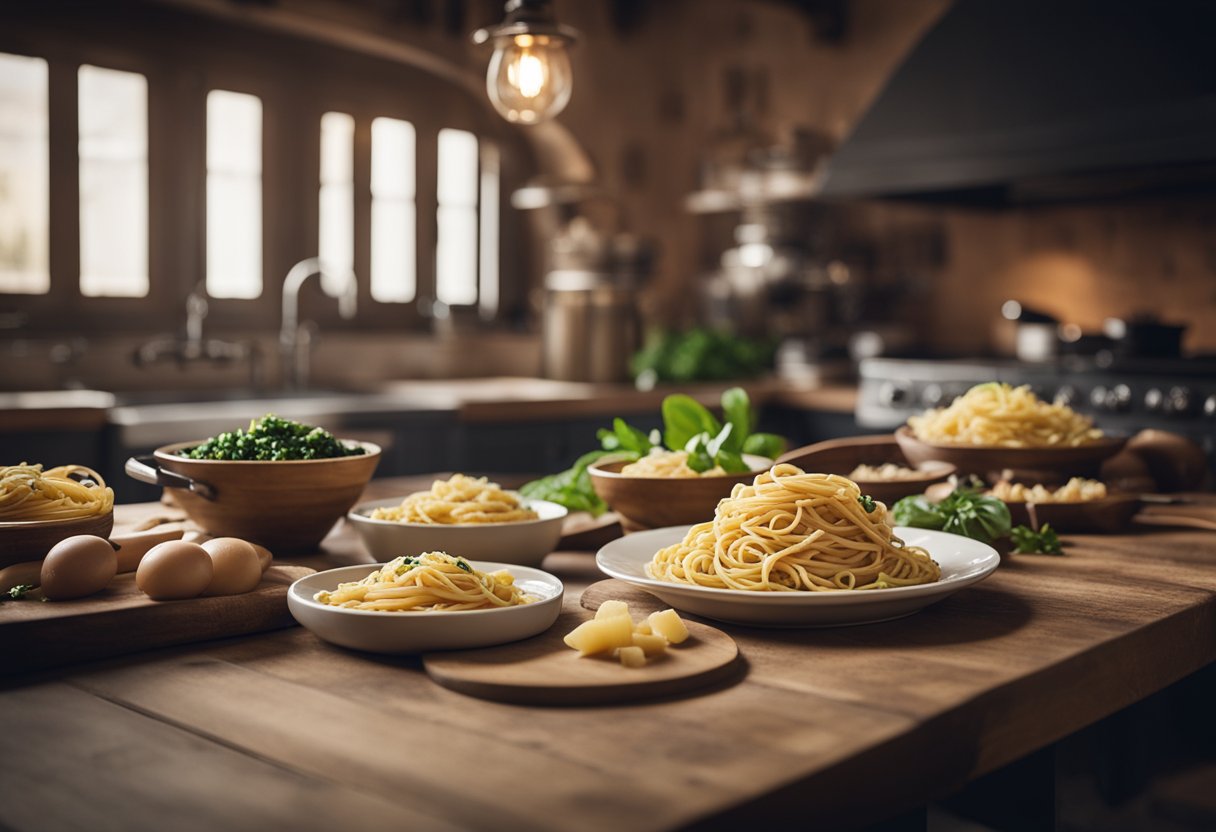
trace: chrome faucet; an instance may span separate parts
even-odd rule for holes
[[[314,275],[322,277],[322,287],[325,291],[324,277],[329,276],[341,276],[344,281],[337,295],[330,295],[338,299],[339,313],[345,319],[354,318],[357,306],[357,282],[353,270],[334,271],[317,257],[301,260],[291,268],[285,277],[282,290],[282,311],[280,337],[280,348],[283,386],[290,388],[307,387],[310,373],[311,336],[307,326],[299,324],[298,316],[299,292],[306,280]]]
[[[201,282],[187,297],[184,334],[158,336],[138,346],[132,356],[135,366],[143,368],[167,359],[171,360],[183,369],[188,365],[198,362],[223,363],[249,361],[250,383],[254,389],[261,387],[263,374],[262,353],[255,343],[248,341],[232,342],[203,337],[203,323],[208,313],[209,307],[204,286]]]

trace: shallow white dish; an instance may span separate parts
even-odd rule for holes
[[[371,519],[368,515],[376,508],[400,506],[403,497],[358,503],[346,517],[354,525],[371,557],[384,562],[403,555],[410,556],[432,551],[439,551],[469,559],[483,559],[506,563],[536,566],[555,548],[561,536],[563,522],[568,512],[564,506],[545,501],[520,498],[521,504],[538,512],[539,519],[512,523],[431,525]]]
[[[336,589],[340,583],[360,580],[384,564],[367,564],[343,567],[313,574],[293,582],[288,591],[288,609],[299,623],[324,640],[343,647],[384,654],[406,654],[435,650],[479,648],[520,640],[539,634],[552,626],[561,609],[564,586],[555,576],[537,569],[511,564],[477,561],[469,561],[474,568],[484,572],[508,570],[521,590],[538,598],[535,602],[524,605],[483,610],[416,612],[388,612],[350,609],[322,604],[313,599],[317,592]]]
[[[999,565],[999,555],[992,547],[974,540],[944,532],[898,526],[894,533],[908,544],[924,547],[943,570],[941,580],[932,584],[867,591],[811,592],[757,592],[699,587],[656,580],[646,575],[645,566],[659,549],[682,541],[688,527],[670,527],[631,534],[607,544],[597,552],[597,564],[604,573],[641,588],[680,610],[724,622],[767,627],[818,627],[873,623],[909,615],[987,577]]]

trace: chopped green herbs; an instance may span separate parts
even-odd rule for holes
[[[1043,524],[1037,532],[1027,526],[1019,525],[1011,530],[1010,537],[1016,553],[1062,555],[1062,547],[1057,532],[1048,524]]]
[[[222,433],[197,446],[182,451],[181,455],[192,459],[207,460],[272,461],[325,459],[365,454],[364,447],[344,445],[330,433],[321,428],[303,424],[269,414],[251,422],[249,429]]]
[[[863,494],[858,497],[858,500],[863,509],[868,513],[873,513],[876,508],[876,504],[872,496]]]
[[[16,600],[20,600],[24,598],[26,594],[36,588],[34,584],[21,584],[12,587],[5,594],[9,599]]]

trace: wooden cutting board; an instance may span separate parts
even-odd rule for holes
[[[670,646],[664,656],[651,658],[644,668],[627,668],[611,657],[581,657],[563,643],[563,636],[592,616],[582,609],[566,610],[546,633],[528,640],[480,650],[425,654],[423,660],[426,670],[437,683],[470,696],[515,704],[568,706],[619,704],[690,694],[742,679],[744,668],[732,637],[710,626],[686,620],[691,637],[681,645]],[[635,621],[642,614],[636,610]]]
[[[295,624],[286,604],[287,589],[293,581],[314,571],[303,567],[272,566],[257,589],[241,595],[162,602],[153,601],[136,588],[134,572],[117,576],[102,593],[72,601],[45,602],[38,600],[6,601],[0,604],[0,676],[77,662],[117,656],[154,648],[239,635],[286,627]]]

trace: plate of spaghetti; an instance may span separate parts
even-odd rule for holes
[[[559,579],[538,569],[511,564],[475,561],[441,552],[427,552],[414,556],[400,556],[386,563],[349,566],[312,574],[293,583],[288,592],[288,607],[296,620],[323,640],[352,649],[389,654],[492,646],[531,637],[551,627],[560,612],[564,588]]]
[[[610,576],[641,587],[676,608],[721,621],[758,626],[832,626],[878,622],[911,614],[987,576],[1000,564],[997,552],[983,543],[946,533],[891,525],[886,506],[863,495],[855,482],[838,475],[808,473],[790,464],[780,464],[758,475],[751,485],[737,485],[730,497],[718,504],[713,520],[687,527],[672,527],[636,533],[606,545],[597,554],[597,566]]]
[[[536,566],[557,544],[568,509],[555,503],[527,498],[501,488],[484,477],[477,478],[456,474],[446,480],[436,480],[429,489],[398,498],[372,501],[356,505],[347,516],[360,535],[369,553],[376,559],[388,559],[403,553],[411,555],[429,551],[461,552],[463,556]]]

